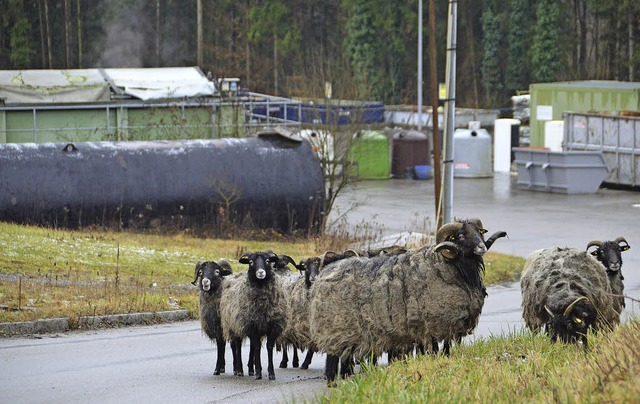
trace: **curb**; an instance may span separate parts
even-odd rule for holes
[[[68,317],[62,318],[45,319],[26,322],[0,323],[0,335],[18,335],[41,334],[66,332],[72,329],[92,329],[107,328],[117,326],[140,325],[145,325],[157,322],[169,322],[180,321],[188,319],[190,315],[189,310],[174,310],[172,311],[154,312],[97,316],[82,316],[77,318],[77,321]]]

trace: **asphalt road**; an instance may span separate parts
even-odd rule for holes
[[[309,370],[276,369],[276,381],[231,376],[231,352],[227,350],[227,374],[212,376],[216,350],[201,333],[199,322],[190,321],[171,324],[47,335],[37,339],[27,338],[0,339],[0,403],[128,403],[132,402],[181,403],[219,402],[244,403],[301,402],[327,391],[323,377],[324,356],[316,356]],[[491,250],[525,257],[535,249],[553,246],[572,246],[584,248],[591,239],[612,239],[621,235],[626,237],[632,248],[623,254],[626,294],[640,299],[640,192],[620,191],[604,189],[590,195],[567,195],[525,191],[517,188],[514,177],[502,175],[487,179],[456,179],[454,186],[454,217],[479,217],[490,232],[506,230],[510,238],[497,240]],[[423,224],[434,217],[433,181],[391,180],[362,182],[340,195],[333,218],[343,217],[343,225],[353,229],[363,223],[380,225],[384,234],[424,230]],[[491,286],[476,333],[470,339],[499,334],[523,327],[520,312],[520,293],[518,284]],[[628,301],[625,316],[638,313],[638,305]],[[266,353],[263,352],[263,366],[266,370]],[[244,348],[245,361],[249,350]]]

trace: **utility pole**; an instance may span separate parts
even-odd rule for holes
[[[429,42],[430,52],[431,90],[432,116],[433,161],[434,175],[435,208],[436,220],[436,230],[441,227],[443,218],[441,206],[441,187],[442,183],[441,172],[441,146],[439,128],[438,99],[438,91],[437,58],[436,35],[435,4],[435,0],[429,0],[429,24],[430,38]]]
[[[422,128],[423,90],[423,1],[419,0],[418,25],[418,45],[417,88],[418,103],[417,118],[417,129],[419,132]]]
[[[449,0],[447,36],[446,85],[446,95],[444,121],[445,142],[444,143],[445,154],[443,187],[444,191],[444,223],[448,223],[453,221],[453,173],[454,169],[453,152],[453,135],[455,128],[455,108],[456,86],[456,33],[457,29],[456,25],[457,15],[457,0]]]

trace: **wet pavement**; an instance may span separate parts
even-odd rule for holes
[[[623,272],[625,279],[625,294],[640,300],[640,192],[601,188],[593,194],[565,194],[530,191],[518,187],[516,174],[497,174],[491,178],[454,178],[453,217],[458,218],[479,217],[491,235],[494,231],[505,230],[509,237],[500,239],[491,247],[494,252],[526,257],[536,249],[558,246],[585,248],[591,240],[611,240],[623,235],[632,248],[623,253]],[[434,181],[430,180],[394,179],[378,181],[360,181],[353,184],[340,195],[330,218],[336,227],[345,226],[352,230],[369,224],[382,236],[409,231],[423,232],[433,231],[435,214]],[[519,283],[490,286],[481,318],[475,333],[475,337],[501,334],[522,328],[524,324],[521,316]],[[640,305],[627,299],[627,307],[622,316],[640,315]]]

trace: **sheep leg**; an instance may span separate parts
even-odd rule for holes
[[[279,368],[287,368],[288,364],[288,349],[287,344],[283,344],[282,349],[283,353],[282,355],[282,359],[279,365]]]
[[[314,356],[314,352],[312,349],[308,349],[304,360],[300,368],[305,370],[308,369],[310,364],[312,360],[313,354]]]
[[[231,346],[233,358],[233,368],[235,376],[243,376],[242,362],[241,357],[241,349],[242,339],[233,339],[231,342]]]
[[[341,361],[340,371],[340,375],[343,379],[354,374],[354,361],[352,357],[349,358],[349,359]]]
[[[248,375],[250,376],[254,376],[255,372],[254,371],[254,365],[255,359],[254,352],[254,348],[253,344],[250,343],[250,347],[249,358],[247,363],[248,371]]]
[[[335,387],[335,380],[338,372],[339,358],[340,357],[327,354],[326,356],[325,375],[327,379],[327,387]]]
[[[450,356],[451,339],[445,339],[443,343],[443,352],[446,357]]]
[[[256,380],[262,379],[261,353],[261,341],[259,336],[250,336],[250,350],[253,351],[253,354],[250,353],[250,357],[253,358],[253,364],[255,368],[255,372]]]
[[[298,368],[299,366],[299,359],[297,347],[295,345],[291,345],[293,346],[293,359],[292,364],[293,368]]]
[[[216,366],[214,371],[214,375],[219,375],[225,372],[225,349],[226,341],[222,338],[216,338],[217,350],[217,359]]]
[[[273,360],[273,352],[276,338],[272,336],[267,336],[267,341],[268,367],[268,376],[269,380],[275,380],[275,374]]]

